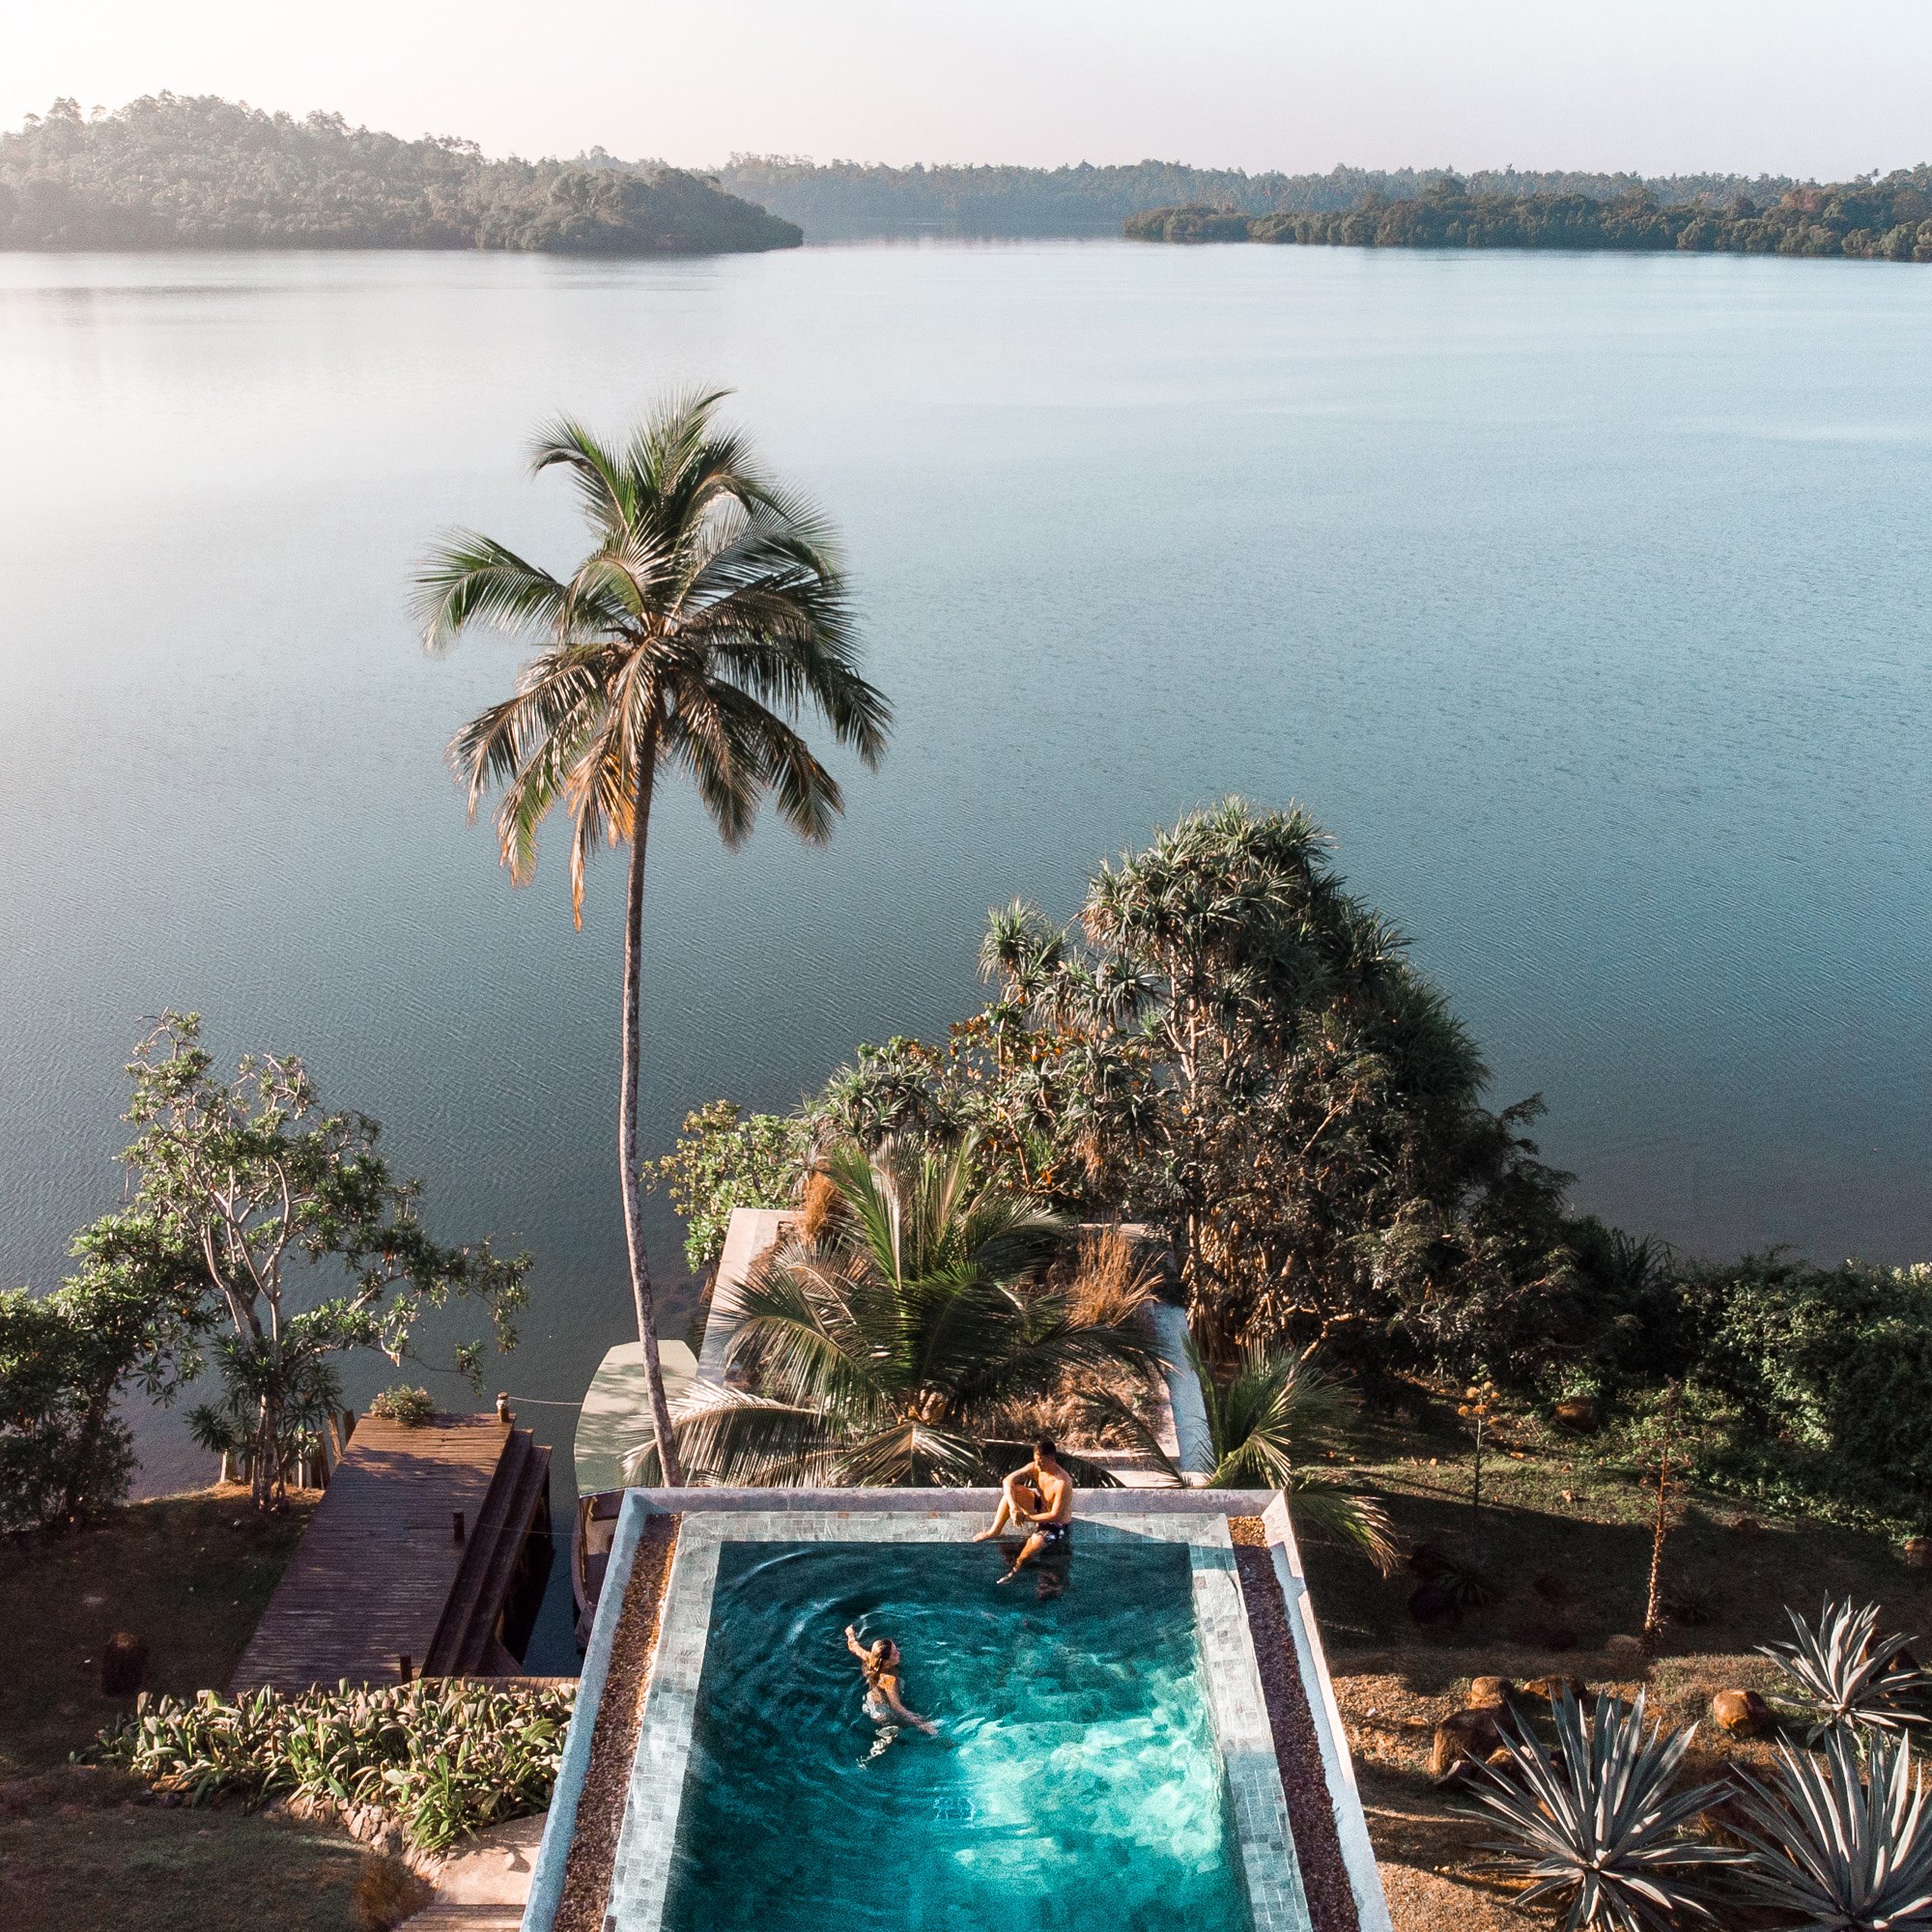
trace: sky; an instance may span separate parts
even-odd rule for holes
[[[1153,157],[1208,166],[1314,171],[1336,164],[1796,174],[1829,180],[1932,158],[1932,0],[333,0],[326,9],[262,5],[262,0],[0,0],[0,125],[14,127],[62,95],[110,108],[148,92],[213,93],[299,114],[318,106],[399,134],[466,134],[493,153],[573,155],[590,147],[697,167],[740,152],[874,161],[1123,162]]]

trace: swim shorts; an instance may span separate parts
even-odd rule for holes
[[[1036,1533],[1039,1535],[1045,1548],[1070,1547],[1070,1523],[1049,1523],[1036,1525]]]

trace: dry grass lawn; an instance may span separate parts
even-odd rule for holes
[[[232,1808],[159,1808],[121,1774],[66,1763],[133,1701],[101,1694],[98,1663],[108,1638],[125,1630],[149,1644],[148,1689],[185,1694],[225,1685],[306,1520],[311,1498],[266,1521],[256,1520],[245,1491],[229,1489],[130,1505],[102,1526],[46,1545],[0,1550],[0,1630],[6,1634],[7,1666],[0,1670],[0,1925],[8,1932],[352,1932],[357,1923],[351,1896],[367,1856],[343,1834],[274,1822]]]
[[[1373,1431],[1355,1473],[1384,1497],[1406,1548],[1425,1543],[1478,1568],[1496,1594],[1452,1632],[1420,1629],[1406,1611],[1414,1575],[1381,1578],[1355,1555],[1317,1546],[1307,1551],[1312,1587],[1398,1932],[1473,1932],[1527,1922],[1503,1890],[1471,1869],[1487,1832],[1471,1804],[1434,1787],[1427,1766],[1435,1722],[1466,1704],[1472,1677],[1496,1674],[1520,1683],[1554,1672],[1647,1695],[1651,1711],[1673,1723],[1702,1723],[1690,1761],[1706,1774],[1719,1757],[1767,1762],[1772,1746],[1725,1739],[1709,1724],[1710,1697],[1723,1688],[1774,1690],[1777,1675],[1754,1646],[1787,1635],[1786,1603],[1814,1617],[1826,1594],[1881,1602],[1889,1630],[1932,1631],[1932,1577],[1907,1569],[1885,1539],[1816,1523],[1763,1518],[1724,1498],[1693,1492],[1673,1506],[1663,1588],[1678,1611],[1654,1659],[1638,1672],[1604,1655],[1605,1639],[1642,1629],[1656,1492],[1611,1460],[1593,1438],[1563,1436],[1525,1417],[1505,1425],[1485,1467],[1485,1506],[1478,1523],[1468,1508],[1469,1443],[1448,1427]]]

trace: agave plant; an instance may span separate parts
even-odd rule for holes
[[[1746,1820],[1740,1832],[1753,1853],[1743,1879],[1750,1895],[1781,1912],[1796,1914],[1802,1932],[1900,1932],[1932,1926],[1932,1822],[1926,1815],[1925,1791],[1907,1738],[1897,1735],[1873,1736],[1862,1767],[1853,1731],[1841,1727],[1826,1735],[1823,1761],[1780,1745],[1776,1790],[1751,1780],[1739,1799]]]
[[[1932,1679],[1910,1655],[1909,1645],[1918,1640],[1897,1635],[1880,1639],[1875,1633],[1880,1609],[1873,1604],[1855,1608],[1849,1597],[1841,1601],[1826,1600],[1816,1631],[1795,1610],[1786,1609],[1796,1634],[1793,1642],[1759,1646],[1795,1686],[1794,1701],[1803,1706],[1810,1722],[1806,1740],[1814,1745],[1832,1736],[1868,1731],[1889,1732],[1928,1721],[1926,1712],[1912,1703],[1932,1688]]]
[[[1499,1876],[1530,1881],[1518,1903],[1568,1902],[1562,1932],[1660,1932],[1687,1916],[1712,1919],[1703,1898],[1706,1875],[1715,1868],[1742,1863],[1745,1854],[1688,1837],[1685,1827],[1724,1794],[1714,1784],[1673,1793],[1678,1767],[1696,1726],[1673,1732],[1659,1723],[1645,1736],[1643,1693],[1629,1704],[1609,1696],[1598,1700],[1593,1726],[1586,1721],[1567,1690],[1553,1707],[1557,1750],[1548,1755],[1534,1738],[1504,1731],[1508,1768],[1480,1767],[1485,1781],[1472,1794],[1503,1823],[1509,1840],[1488,1844],[1488,1867]]]

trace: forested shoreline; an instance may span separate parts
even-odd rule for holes
[[[336,248],[482,249],[610,255],[743,252],[797,246],[801,230],[691,173],[667,168],[617,171],[571,162],[487,158],[472,142],[444,138],[411,140],[348,125],[339,115],[311,114],[301,121],[220,99],[161,95],[135,101],[111,114],[85,118],[71,99],[0,138],[0,249]]]
[[[1372,247],[1583,249],[1743,253],[1932,262],[1932,164],[1878,179],[1788,187],[1767,201],[1740,194],[1721,207],[1704,201],[1669,203],[1643,186],[1603,199],[1579,192],[1518,194],[1477,190],[1458,179],[1433,183],[1418,196],[1399,200],[1373,192],[1347,211],[1246,213],[1200,204],[1152,210],[1123,219],[1127,239],[1182,243],[1232,242]]]
[[[799,223],[810,236],[839,237],[923,231],[995,236],[1114,234],[1123,219],[1148,211],[1194,207],[1247,215],[1347,213],[1373,196],[1391,203],[1420,198],[1441,175],[1428,169],[1375,170],[1342,166],[1316,175],[1208,169],[1149,159],[1131,165],[1057,167],[912,165],[907,167],[740,155],[714,172],[722,185]],[[1769,202],[1797,185],[1791,179],[1703,174],[1646,179],[1631,173],[1538,172],[1510,169],[1469,175],[1465,182],[1472,192],[1501,196],[1577,195],[1602,201],[1647,190],[1662,204],[1724,204],[1743,196]],[[625,165],[593,152],[595,164]]]

